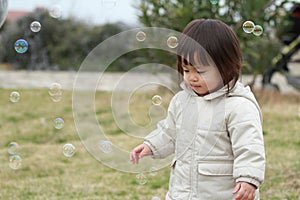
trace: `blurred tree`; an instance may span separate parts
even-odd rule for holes
[[[60,19],[52,18],[45,9],[37,9],[27,16],[20,19],[14,23],[8,24],[1,29],[0,46],[0,62],[5,62],[12,63],[15,69],[22,69],[41,70],[45,69],[56,70],[77,70],[84,59],[91,50],[98,44],[109,37],[122,31],[126,26],[123,24],[107,24],[100,26],[91,26],[82,22],[71,19]],[[28,51],[23,54],[18,54],[14,49],[14,42],[21,38],[27,40],[29,47]],[[41,30],[38,32],[32,32],[30,29],[30,24],[34,21],[39,21],[41,25]]]
[[[282,45],[276,36],[276,32],[278,25],[283,23],[284,17],[288,11],[288,7],[294,4],[298,0],[220,0],[217,4],[213,4],[208,0],[140,0],[136,7],[139,12],[139,21],[145,25],[150,27],[155,26],[168,28],[177,31],[182,31],[188,22],[194,19],[201,18],[210,18],[219,19],[232,27],[236,32],[240,40],[244,59],[244,64],[243,73],[252,73],[254,78],[251,84],[254,84],[256,75],[264,72],[271,65],[271,61],[274,56],[278,54]],[[242,25],[245,20],[250,20],[264,28],[264,33],[260,36],[245,33],[242,29]]]

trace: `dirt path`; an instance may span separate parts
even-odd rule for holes
[[[28,88],[47,88],[54,82],[60,83],[65,90],[72,90],[74,82],[77,72],[47,71],[0,71],[0,87],[5,88],[11,89]],[[86,73],[82,76],[86,77],[83,86],[89,88],[82,88],[87,89],[96,88],[97,90],[110,91],[114,90],[115,86],[115,83],[122,79],[123,75],[122,73],[104,73],[102,77],[100,77],[102,83],[97,87],[91,84],[96,81],[90,81],[99,79],[99,73]],[[123,87],[126,91],[126,88],[132,88],[130,84],[138,85],[145,82],[154,83],[163,83],[171,81],[169,77],[162,77],[157,75],[144,73],[133,73],[126,77],[126,84],[128,87]],[[278,73],[273,76],[272,82],[277,83],[282,93],[292,93],[299,94],[299,91],[298,91],[288,84],[284,76]],[[242,82],[246,84],[250,82],[252,76],[242,76]],[[258,76],[254,88],[261,88],[261,76]],[[299,65],[298,68],[300,69]]]

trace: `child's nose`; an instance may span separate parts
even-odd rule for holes
[[[199,78],[197,73],[192,73],[190,76],[190,80],[193,81],[198,81]]]

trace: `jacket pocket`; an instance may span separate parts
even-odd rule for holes
[[[232,176],[233,174],[233,163],[229,162],[225,162],[211,161],[213,162],[208,161],[198,162],[198,173],[202,175],[213,176]]]
[[[197,177],[197,189],[198,199],[208,199],[213,200],[228,199],[234,199],[234,194],[233,196],[232,192],[235,186],[235,181],[233,177],[233,165],[232,161],[219,161],[211,160],[209,161],[204,161],[198,162],[197,171],[198,172]]]

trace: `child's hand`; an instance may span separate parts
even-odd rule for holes
[[[151,151],[150,147],[145,144],[142,144],[140,145],[133,149],[133,150],[130,154],[130,161],[134,164],[138,164],[139,159],[143,157],[148,155],[152,155],[152,151]]]
[[[254,200],[255,196],[255,192],[256,188],[255,186],[249,183],[245,182],[238,182],[233,192],[231,193],[235,194],[238,193],[237,198],[236,196],[235,200]]]

